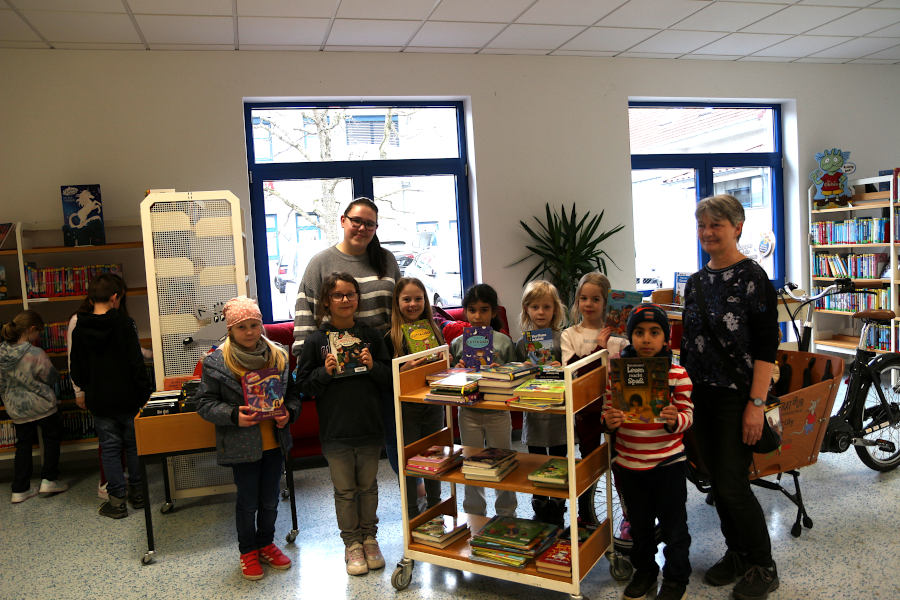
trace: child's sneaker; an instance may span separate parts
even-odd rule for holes
[[[116,519],[126,518],[128,514],[124,496],[120,498],[110,495],[108,500],[100,506],[98,511],[100,515]]]
[[[48,497],[65,491],[69,488],[67,484],[58,480],[54,481],[43,479],[39,489],[39,493],[41,497]]]
[[[655,591],[657,583],[658,572],[651,575],[649,571],[642,571],[638,570],[634,574],[630,582],[626,587],[622,595],[623,600],[643,600],[651,589]]]
[[[743,575],[749,567],[740,554],[729,549],[722,558],[718,561],[708,570],[704,576],[704,582],[713,586],[723,586],[732,583]]]
[[[142,487],[138,485],[129,484],[127,488],[127,498],[133,509],[143,509],[145,505],[145,501]]]
[[[672,580],[663,579],[663,581],[657,594],[656,600],[684,600],[686,597],[686,585]]]
[[[38,492],[36,488],[30,488],[29,490],[22,492],[12,492],[11,497],[11,503],[15,504],[23,502],[30,498],[34,497]]]
[[[240,562],[242,575],[245,579],[252,580],[258,580],[262,578],[264,574],[259,559],[259,550],[254,550],[240,555]]]
[[[98,482],[97,493],[98,498],[102,500],[108,500],[109,497],[107,488],[108,484],[107,482],[101,483]]]
[[[368,569],[372,570],[381,569],[386,565],[378,543],[374,537],[367,537],[363,543],[364,555]]]
[[[284,554],[274,543],[272,543],[258,550],[260,561],[266,563],[273,568],[283,570],[289,569],[292,565],[291,559]]]
[[[733,597],[737,600],[765,600],[770,592],[776,590],[779,586],[779,580],[775,565],[768,567],[764,567],[756,565],[752,566],[744,573],[742,578],[736,583],[732,591]]]
[[[356,542],[345,549],[345,560],[347,573],[351,575],[365,575],[368,571],[368,567],[364,551],[363,545],[358,542]]]

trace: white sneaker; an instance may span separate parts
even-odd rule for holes
[[[383,568],[385,565],[385,561],[377,541],[374,537],[367,537],[363,543],[364,554],[368,569],[373,570]]]
[[[107,488],[108,483],[98,483],[97,491],[97,495],[99,499],[105,500],[109,499]]]
[[[47,497],[66,491],[69,486],[65,483],[58,480],[52,481],[43,478],[39,490],[39,494],[43,497]]]
[[[345,560],[347,573],[351,575],[365,575],[368,571],[368,567],[362,543],[356,542],[345,549]]]
[[[38,492],[36,488],[32,488],[24,492],[13,492],[11,496],[11,503],[15,504],[23,502],[30,498],[34,497]]]

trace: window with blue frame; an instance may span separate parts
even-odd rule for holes
[[[675,272],[695,272],[708,260],[697,243],[694,210],[697,202],[704,197],[725,193],[735,196],[744,207],[746,220],[739,244],[742,252],[758,261],[778,286],[784,279],[782,151],[780,105],[763,104],[647,102],[633,102],[628,105],[632,164],[632,187],[637,281],[639,288],[673,287]]]
[[[473,283],[474,275],[466,161],[465,122],[462,102],[397,102],[364,103],[312,102],[245,103],[249,171],[251,179],[251,209],[258,297],[266,320],[292,319],[297,287],[310,257],[342,240],[340,216],[355,196],[372,197],[379,208],[378,237],[398,260],[402,273],[422,279],[433,303],[447,306],[460,304],[463,289]],[[442,257],[441,268],[417,273],[411,259],[427,250]],[[279,227],[274,239],[262,224],[267,214],[274,214]],[[272,246],[279,247],[280,262],[273,261]]]

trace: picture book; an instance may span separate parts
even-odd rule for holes
[[[429,385],[433,393],[450,394],[466,394],[474,392],[479,389],[479,385],[480,375],[473,373],[457,373],[431,383]]]
[[[473,369],[461,367],[456,368],[451,368],[427,374],[425,378],[427,382],[432,382],[460,373],[474,373]]]
[[[533,364],[541,366],[553,362],[554,347],[553,338],[553,330],[549,328],[524,331],[523,335],[525,342],[525,350],[528,361]]]
[[[468,529],[468,524],[466,520],[450,515],[440,515],[414,528],[411,532],[411,537],[418,539],[441,540],[454,535],[460,531]]]
[[[515,451],[510,449],[492,448],[486,448],[472,455],[465,457],[463,464],[467,466],[482,468],[494,468],[505,461],[510,460],[516,455]]]
[[[513,459],[505,462],[500,466],[494,469],[472,469],[464,466],[461,471],[466,479],[481,481],[488,481],[497,482],[503,480],[511,471],[515,469],[518,464],[517,460]]]
[[[63,215],[63,228],[64,246],[72,246],[101,245],[105,244],[105,234],[100,189],[99,183],[89,185],[73,185],[61,186],[61,192]]]
[[[439,464],[455,456],[460,455],[462,451],[461,447],[443,446],[439,446],[435,445],[430,447],[421,453],[414,456],[408,459],[408,463]]]
[[[564,367],[560,366],[558,367],[554,367],[547,365],[543,365],[541,368],[541,372],[538,376],[538,378],[543,379],[556,379],[560,380],[564,379]]]
[[[610,360],[609,378],[612,395],[612,404],[625,412],[625,423],[659,423],[665,420],[659,417],[661,409],[669,404],[668,370],[669,368],[668,359],[664,357],[652,357],[646,358],[637,357],[614,359]]]
[[[525,567],[530,558],[499,550],[479,548],[473,548],[470,559],[477,562],[483,562],[488,564],[519,568]]]
[[[8,239],[14,239],[15,224],[10,222],[11,223],[0,223],[0,249],[3,249]]]
[[[405,468],[405,475],[415,477],[419,476],[434,477],[458,467],[462,461],[462,455],[450,459],[443,463],[432,465],[428,465],[408,462]]]
[[[272,419],[287,414],[287,410],[283,405],[283,398],[284,390],[280,375],[277,369],[273,368],[253,370],[246,372],[241,380],[245,403],[256,411],[257,419]]]
[[[440,345],[428,319],[422,319],[411,323],[405,323],[401,325],[403,334],[411,354],[434,348]]]
[[[482,367],[478,374],[483,378],[510,381],[539,372],[539,367],[529,362],[511,362],[502,364],[493,364]]]
[[[679,305],[684,305],[684,293],[686,284],[692,273],[682,272],[677,272],[674,274],[673,297],[672,304]]]
[[[452,394],[426,393],[423,398],[424,401],[430,403],[457,405],[465,406],[474,404],[482,400],[478,391],[467,394],[452,393]]]
[[[481,540],[497,542],[509,547],[525,549],[530,548],[538,544],[546,535],[547,524],[537,521],[505,516],[496,516],[487,522],[476,538]]]
[[[361,361],[361,352],[367,345],[350,331],[331,331],[328,333],[329,345],[326,353],[333,354],[337,360],[337,368],[333,376],[340,377],[368,372],[367,368]]]
[[[490,326],[484,327],[476,327],[466,327],[463,329],[462,356],[464,366],[472,368],[479,369],[483,366],[489,365],[493,363],[493,330]]]
[[[435,539],[426,537],[415,537],[415,533],[413,533],[413,542],[436,548],[445,548],[457,542],[458,540],[463,539],[468,535],[468,528],[464,527],[451,535],[439,539]]]
[[[549,409],[562,406],[563,400],[554,400],[534,399],[513,397],[504,400],[510,408],[525,410],[532,412],[536,411],[540,412],[549,410]],[[485,394],[485,400],[492,399]]]
[[[560,400],[564,398],[565,392],[565,380],[533,379],[523,383],[514,389],[514,395],[521,398],[529,398],[552,399]]]
[[[558,539],[535,560],[535,566],[539,569],[543,568],[551,572],[562,574],[567,574],[571,572],[571,544],[570,540]]]
[[[543,464],[537,469],[528,474],[527,478],[531,481],[561,485],[566,485],[568,482],[568,463],[567,459],[561,458],[551,458]]]
[[[610,290],[609,295],[609,299],[607,309],[607,316],[605,325],[612,329],[612,335],[624,336],[628,317],[632,309],[636,306],[641,304],[643,297],[641,293],[636,291]]]

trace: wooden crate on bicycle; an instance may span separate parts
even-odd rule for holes
[[[789,369],[782,369],[783,374],[789,370],[790,382],[787,393],[781,394],[780,418],[783,429],[781,446],[773,452],[765,454],[754,454],[750,469],[751,479],[779,473],[807,466],[816,463],[844,370],[844,359],[830,355],[786,350],[778,350],[777,355],[778,364],[788,364]]]

